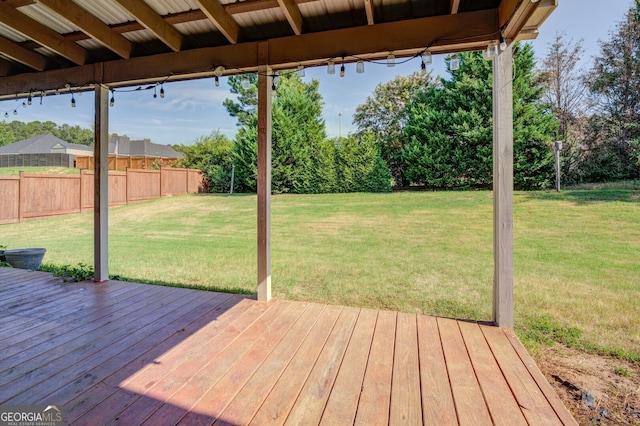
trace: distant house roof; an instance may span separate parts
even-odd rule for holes
[[[126,137],[119,136],[109,139],[109,154],[115,154],[117,145],[117,154],[119,155],[136,157],[140,156],[168,158],[185,158],[184,154],[174,150],[171,146],[152,143],[146,140],[130,140]]]
[[[61,148],[68,150],[86,151],[88,155],[92,155],[93,151],[93,147],[85,145],[70,143],[62,140],[50,134],[43,134],[0,147],[0,154],[47,154],[55,152]]]

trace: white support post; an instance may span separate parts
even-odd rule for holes
[[[493,193],[494,243],[494,277],[493,300],[493,320],[496,325],[505,328],[512,329],[514,324],[513,291],[514,284],[513,275],[513,115],[512,70],[513,55],[511,44],[506,49],[494,57],[493,74]]]
[[[95,133],[94,156],[94,269],[94,281],[103,282],[108,280],[108,156],[108,89],[97,83],[95,90]]]
[[[271,91],[272,79],[268,65],[268,42],[260,43],[258,53],[261,65],[258,69],[258,154],[257,199],[257,231],[258,285],[257,292],[259,301],[268,302],[271,298],[271,236],[270,232],[271,224],[271,100]]]

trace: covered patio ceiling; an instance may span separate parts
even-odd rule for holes
[[[427,50],[435,54],[482,49],[491,41],[535,38],[539,27],[557,5],[557,0],[147,0],[0,0],[0,99],[50,94],[63,88],[74,91],[89,90],[97,83],[112,87],[214,76],[216,69],[222,76],[257,71],[259,65],[268,65],[273,70],[324,64],[331,60],[350,62],[358,58],[381,59],[392,53],[398,57],[415,55]]]

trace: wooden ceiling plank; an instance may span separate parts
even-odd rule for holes
[[[417,53],[429,44],[436,53],[449,53],[454,51],[481,48],[489,41],[493,40],[498,29],[498,9],[489,10],[387,23],[329,31],[322,33],[308,33],[269,40],[269,63],[275,69],[282,69],[298,63],[313,63],[323,59],[339,57],[343,55],[369,55],[373,58],[393,51],[399,55],[404,51]],[[225,64],[230,71],[234,69],[238,72],[255,72],[259,64],[257,56],[258,42],[247,42],[234,45],[187,50],[179,52],[116,60],[92,65],[4,77],[0,86],[0,99],[30,92],[30,88],[38,87],[45,91],[63,87],[68,80],[87,85],[94,80],[94,66],[100,65],[104,67],[103,84],[118,86],[140,84],[163,80],[171,75],[171,81],[199,78],[213,75],[212,64]],[[350,40],[348,51],[345,51],[344,40]],[[199,73],[193,70],[208,70]]]
[[[375,23],[374,15],[373,0],[364,0],[365,10],[367,18],[368,25],[374,25]]]
[[[286,17],[295,34],[297,35],[301,35],[303,31],[303,19],[299,9],[294,0],[277,0],[279,5]]]
[[[459,10],[460,0],[450,0],[450,8],[451,14],[457,14]]]
[[[123,58],[129,58],[133,47],[131,43],[121,35],[114,31],[101,21],[73,2],[62,0],[37,0],[37,1],[82,30],[86,34],[98,41],[106,47]]]
[[[196,2],[204,13],[209,19],[223,34],[232,45],[238,43],[239,27],[235,21],[225,10],[223,6],[216,0],[194,0]]]
[[[79,66],[85,63],[88,55],[87,51],[75,43],[66,39],[62,36],[51,29],[20,12],[6,3],[0,0],[0,22],[19,32],[43,46],[48,48],[73,62]]]
[[[183,38],[182,34],[175,29],[172,25],[167,22],[149,6],[144,1],[134,0],[115,0],[121,7],[129,13],[142,25],[162,41],[175,52],[180,51],[182,46]]]
[[[26,49],[14,42],[4,37],[0,36],[0,53],[9,58],[38,71],[42,71],[45,69],[47,60],[44,56],[30,50]]]

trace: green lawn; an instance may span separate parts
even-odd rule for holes
[[[274,297],[379,308],[476,319],[490,319],[493,269],[492,238],[492,193],[484,192],[410,192],[387,194],[276,195],[272,203],[272,277]],[[560,341],[574,347],[615,354],[640,363],[640,190],[571,190],[558,194],[554,192],[515,193],[515,231],[516,330],[531,349],[543,342]],[[248,195],[221,196],[203,195],[171,197],[110,209],[110,274],[133,279],[210,287],[215,289],[254,292],[256,279],[256,197]],[[92,215],[88,213],[0,226],[0,243],[15,248],[30,246],[48,248],[44,262],[59,264],[92,263]]]
[[[0,167],[0,176],[18,176],[20,171],[22,171],[27,174],[80,174],[80,169],[73,168],[59,167],[49,167],[23,166],[21,167]]]

